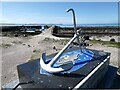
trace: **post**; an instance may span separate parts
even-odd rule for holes
[[[120,29],[120,25],[119,27],[120,23],[120,0],[118,3],[118,29]],[[118,72],[120,75],[120,59],[119,61],[120,50],[118,48],[118,65],[119,69],[118,67]],[[118,36],[118,41],[120,39]]]

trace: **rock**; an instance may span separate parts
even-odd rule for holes
[[[83,38],[86,40],[90,40],[89,37],[90,36],[84,36]]]
[[[26,45],[24,42],[23,45]]]
[[[89,46],[88,42],[86,45],[87,46]]]
[[[98,41],[101,41],[101,39],[98,39]]]
[[[73,45],[80,45],[76,42],[73,42]]]
[[[16,34],[14,34],[15,37],[19,37],[18,36],[17,32]]]
[[[25,34],[22,35],[25,37],[27,37],[27,35]]]
[[[55,45],[54,44],[53,49],[55,49],[57,52],[57,49]]]
[[[110,41],[115,42],[115,39],[113,38],[111,38]]]
[[[31,47],[29,44],[28,47]]]
[[[93,46],[93,44],[88,45],[91,46]]]

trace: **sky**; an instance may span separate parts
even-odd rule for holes
[[[0,15],[3,18],[0,18],[0,23],[8,23],[25,24],[61,24],[72,24],[72,14],[71,12],[67,13],[66,10],[70,8],[73,8],[75,11],[77,24],[105,24],[118,23],[118,3],[116,2],[2,2],[2,7]]]

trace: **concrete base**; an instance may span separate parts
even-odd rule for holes
[[[119,89],[120,87],[119,83],[120,85],[120,76],[116,74],[118,68],[114,66],[110,65],[108,67],[108,71],[107,72],[104,76],[101,82],[99,82],[97,86],[96,87],[96,88],[103,89],[111,89],[109,88]],[[2,87],[3,89],[8,90],[12,90],[16,85],[20,83],[18,79],[16,80],[15,80],[9,83],[7,83],[3,86]],[[20,85],[18,88],[22,89]]]
[[[64,88],[68,89],[85,88],[97,88],[98,86],[105,76],[106,73],[109,69],[109,65],[110,53],[104,52],[104,54],[100,51],[92,50],[94,53],[94,58],[82,67],[79,69],[70,73],[62,74],[52,74],[50,75],[40,74],[40,62],[38,58],[38,60],[34,60],[17,66],[19,79],[19,83],[26,83],[28,84],[22,84],[20,85],[22,89],[29,88],[27,89],[40,88],[42,89],[47,88],[45,89],[52,88]],[[7,88],[11,85],[6,84],[8,85],[3,86],[3,88]],[[72,50],[70,51],[80,48],[78,47],[70,49],[69,51]],[[47,57],[50,58],[55,56],[55,54],[53,54],[49,56]],[[28,82],[33,81],[32,83],[28,83]],[[18,84],[17,82],[16,84],[13,88]],[[84,61],[83,63],[85,63]]]

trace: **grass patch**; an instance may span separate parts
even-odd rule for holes
[[[34,48],[33,53],[39,53],[40,51],[41,50],[35,49]]]
[[[60,40],[60,44],[62,45],[66,45],[70,40],[71,39],[62,39],[64,40]]]
[[[61,45],[65,45],[71,40],[69,39],[60,39],[60,40],[52,38],[46,38],[42,41],[47,42],[53,42],[54,43],[55,42],[60,44]]]
[[[40,54],[41,50],[35,49],[34,48],[33,53],[29,59],[27,60],[29,61],[34,60],[40,58]]]
[[[28,61],[31,61],[37,59],[35,54],[32,54],[32,55],[29,59]]]
[[[35,53],[34,52],[28,60],[29,61],[35,60],[39,58],[40,58],[40,54]]]
[[[61,41],[53,38],[47,38],[49,37],[46,38],[42,41],[51,42],[58,42]]]
[[[24,42],[20,41],[14,41],[11,43],[16,44],[22,44]]]
[[[97,44],[98,43],[103,45],[107,45],[109,47],[113,47],[120,48],[120,42],[107,41],[102,41],[94,40],[90,40],[90,43]]]
[[[1,45],[3,48],[7,48],[13,45],[10,44],[3,44]]]

